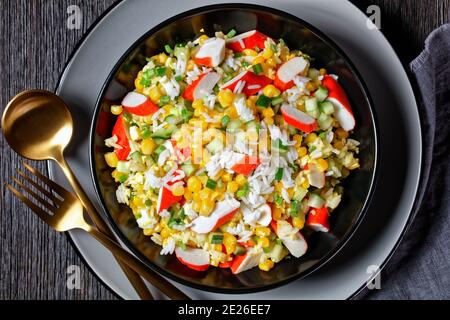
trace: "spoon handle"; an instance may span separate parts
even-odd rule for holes
[[[190,300],[190,298],[184,294],[184,293],[157,273],[149,268],[134,256],[125,250],[115,242],[106,235],[91,227],[85,230],[111,251],[116,257],[120,259],[135,270],[151,283],[157,288],[163,292],[170,298],[176,300]]]
[[[58,163],[69,182],[69,183],[85,208],[89,216],[99,231],[105,234],[110,238],[115,239],[113,234],[92,203],[77,180],[65,159],[63,154],[54,160]],[[148,288],[140,276],[135,271],[122,261],[118,260],[120,266],[142,300],[152,300],[154,299]]]

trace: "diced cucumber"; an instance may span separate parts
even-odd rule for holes
[[[181,169],[183,170],[186,175],[187,176],[191,176],[194,172],[196,170],[193,164],[189,163],[185,163],[181,165]]]
[[[320,103],[321,102],[322,102],[327,98],[328,94],[328,89],[324,87],[319,85],[319,86],[314,95]]]
[[[214,138],[206,147],[206,148],[211,154],[215,154],[223,150],[224,145],[222,139],[218,138]]]
[[[327,115],[330,115],[334,113],[334,105],[329,101],[325,101],[321,103],[320,104],[319,108],[321,112]]]
[[[326,113],[321,113],[318,118],[317,122],[319,127],[321,130],[325,130],[331,127],[333,120],[330,116],[325,114]]]
[[[160,154],[165,150],[166,150],[166,147],[162,145],[158,146],[155,150],[155,154],[159,157]]]
[[[183,118],[180,116],[175,116],[177,115],[170,114],[163,120],[166,122],[170,124],[171,124],[175,125],[183,121]]]
[[[295,188],[295,189],[293,198],[297,201],[302,201],[303,199],[306,195],[308,191],[308,190],[302,187],[299,187]]]
[[[227,127],[227,131],[230,131],[231,133],[235,132],[240,129],[242,125],[242,121],[238,119],[235,119],[230,121]]]
[[[230,121],[231,120],[229,116],[228,115],[224,115],[226,116],[223,116],[221,120],[221,124],[222,128],[226,128]]]
[[[314,68],[310,68],[308,71],[307,76],[313,80],[317,80],[320,74],[319,70],[318,70]]]
[[[174,49],[174,56],[178,58],[179,59],[183,59],[187,61],[189,58],[190,54],[190,50],[188,46],[181,46],[177,45]]]
[[[175,125],[170,125],[166,128],[162,128],[158,130],[151,135],[152,138],[166,139],[170,138],[176,127]]]
[[[269,256],[273,262],[277,263],[283,259],[285,255],[283,248],[284,248],[283,245],[276,243],[273,247],[269,254]]]
[[[313,208],[320,208],[325,204],[325,200],[323,198],[316,194],[312,193],[313,194],[310,194],[307,204],[309,204],[307,205]]]
[[[271,105],[275,105],[280,104],[284,101],[282,96],[280,95],[272,99],[271,103],[273,104]]]
[[[317,100],[315,97],[314,97],[307,99],[305,102],[305,107],[306,113],[313,117],[317,119],[318,115],[319,117],[319,112]]]
[[[116,169],[119,172],[124,173],[128,173],[129,171],[129,167],[130,163],[127,161],[118,161]]]

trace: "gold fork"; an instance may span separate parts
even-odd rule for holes
[[[107,236],[88,224],[85,220],[83,214],[83,205],[77,197],[63,187],[46,177],[36,169],[24,162],[23,163],[26,169],[51,190],[47,190],[20,170],[16,169],[17,173],[31,185],[51,201],[46,199],[28,187],[17,178],[11,177],[15,182],[19,186],[35,199],[42,207],[36,204],[10,184],[5,184],[9,189],[47,224],[56,231],[63,232],[75,229],[81,229],[87,232],[100,242],[122,261],[128,265],[170,298],[180,300],[189,300],[189,297],[157,273],[147,267],[139,260]],[[59,197],[54,194],[55,192]]]

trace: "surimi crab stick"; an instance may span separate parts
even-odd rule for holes
[[[282,104],[281,110],[283,117],[286,123],[294,127],[307,133],[309,133],[317,129],[317,123],[316,119],[305,113],[293,107],[288,104]]]
[[[198,51],[195,56],[194,61],[198,64],[208,67],[216,67],[224,60],[225,54],[225,40],[218,38],[211,38],[207,40],[201,45]]]
[[[329,232],[329,225],[328,218],[329,216],[328,211],[326,207],[321,207],[323,208],[312,208],[309,213],[307,217],[306,224],[308,227],[315,231],[322,232]]]
[[[229,198],[217,203],[215,208],[210,216],[200,216],[193,221],[192,224],[191,230],[197,233],[202,234],[208,233],[213,231],[230,220],[240,207],[240,202],[232,198]]]
[[[302,57],[294,57],[281,65],[277,71],[276,76],[274,81],[274,85],[280,90],[284,91],[294,86],[294,78],[299,74],[303,74],[309,65],[309,62]]]
[[[242,93],[246,94],[248,96],[254,95],[261,90],[268,84],[272,83],[272,79],[269,78],[263,75],[257,75],[250,71],[247,70],[240,73],[236,76],[221,86],[221,90],[229,89],[233,91],[238,84],[243,83]]]
[[[136,92],[129,92],[122,101],[122,105],[125,110],[132,114],[141,116],[145,116],[150,115],[154,113],[159,110],[158,106],[154,104],[151,100],[144,95]]]
[[[194,270],[199,271],[204,271],[208,269],[210,265],[210,256],[208,252],[202,249],[194,248],[187,248],[184,250],[180,248],[176,248],[175,251],[176,256],[181,263]]]
[[[265,45],[265,41],[269,38],[267,36],[260,32],[256,30],[253,30],[237,35],[225,41],[228,48],[236,52],[240,52],[246,49],[252,49],[256,48],[260,49],[264,49]]]
[[[336,79],[328,75],[325,75],[322,81],[323,86],[328,89],[328,96],[327,100],[331,102],[334,105],[335,109],[334,115],[343,129],[347,131],[353,130],[355,126],[355,120],[351,106],[347,96],[344,90],[339,84]]]
[[[195,81],[194,81],[188,86],[186,88],[182,95],[184,99],[191,101],[201,99],[206,95],[212,92],[214,87],[220,79],[220,75],[214,72],[202,73]]]
[[[115,148],[115,152],[117,156],[118,160],[126,160],[131,150],[128,137],[126,131],[126,127],[124,118],[123,118],[121,114],[117,119],[113,129],[112,132],[112,136],[116,136],[118,140],[117,140],[116,144],[120,146],[120,148]]]

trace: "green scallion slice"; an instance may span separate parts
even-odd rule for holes
[[[256,105],[262,107],[267,108],[270,104],[272,99],[264,95],[260,95],[256,102]]]
[[[256,75],[263,73],[263,68],[261,64],[259,63],[254,65],[252,66],[254,67],[252,67],[255,74],[258,74]]]
[[[275,180],[277,181],[281,181],[283,177],[284,169],[285,168],[278,168],[275,174]]]
[[[217,182],[211,179],[208,179],[205,186],[210,189],[213,190],[215,190],[217,185]]]

